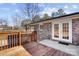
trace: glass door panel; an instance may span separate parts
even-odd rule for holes
[[[59,24],[54,24],[54,36],[55,38],[59,38]]]
[[[69,23],[63,23],[62,26],[62,32],[63,30],[62,34],[63,32],[62,37],[64,39],[69,39]]]

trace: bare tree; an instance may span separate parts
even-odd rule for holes
[[[8,22],[7,19],[5,19],[1,18],[0,21],[0,25],[3,25],[8,26]]]
[[[14,13],[16,14],[12,16],[13,22],[15,28],[19,28],[21,25],[21,17],[18,13]]]
[[[1,29],[0,30],[3,30],[8,28],[8,23],[7,18],[0,18],[0,27]]]
[[[25,20],[27,19],[23,20],[22,19],[21,26],[26,29],[27,29],[28,25],[27,24],[31,23],[31,20],[29,19]]]
[[[28,18],[32,20],[33,18],[34,17],[39,14],[39,13],[41,10],[41,8],[40,8],[38,3],[26,3],[25,6],[24,12],[27,17],[28,15]]]

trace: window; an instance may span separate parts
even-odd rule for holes
[[[40,25],[40,31],[43,31],[43,25]]]

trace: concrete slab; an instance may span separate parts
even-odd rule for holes
[[[56,49],[70,54],[79,56],[79,46],[72,45],[70,44],[71,45],[66,45],[60,44],[56,41],[49,40],[45,39],[47,40],[43,40],[38,43],[40,43],[45,45]]]

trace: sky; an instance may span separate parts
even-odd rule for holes
[[[9,25],[12,25],[10,26],[14,25],[12,17],[17,13],[17,14],[21,15],[21,18],[25,18],[28,17],[23,15],[25,14],[21,11],[25,8],[25,3],[0,3],[0,18],[3,18],[7,20]],[[59,9],[63,9],[65,13],[70,14],[71,13],[78,12],[79,10],[79,4],[77,3],[40,3],[39,6],[40,7],[44,10],[40,11],[40,16],[44,16],[42,15],[46,13],[50,16],[51,16],[51,13],[54,12],[55,12]]]

